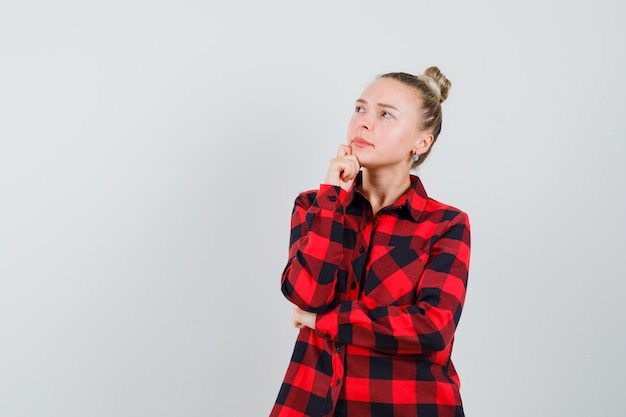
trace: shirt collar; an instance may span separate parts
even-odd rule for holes
[[[396,204],[401,204],[407,207],[412,218],[417,222],[420,218],[425,209],[428,200],[428,196],[426,191],[420,178],[414,175],[411,175],[411,188],[402,196],[400,198]]]
[[[428,196],[421,180],[418,176],[410,175],[411,183],[411,187],[394,203],[392,207],[406,207],[413,220],[417,222],[424,210],[428,200]],[[348,204],[354,199],[356,192],[358,186],[362,184],[362,171],[357,176],[355,181],[350,191],[347,203]]]

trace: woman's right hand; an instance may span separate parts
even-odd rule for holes
[[[360,170],[360,164],[356,156],[352,154],[352,150],[351,146],[342,144],[339,148],[336,157],[331,160],[325,180],[325,184],[340,186],[348,192],[351,188],[353,182]]]

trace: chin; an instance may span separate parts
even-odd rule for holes
[[[356,156],[359,160],[360,164],[362,161],[360,160],[365,159],[363,160],[367,159],[367,156],[365,152],[364,152],[359,148],[353,146],[352,149],[352,154]]]
[[[361,161],[359,160],[360,167],[363,168],[370,168],[371,166],[371,164],[366,161]]]
[[[360,165],[362,166],[367,163],[367,157],[365,157],[358,152],[353,150],[352,154],[354,157],[355,155],[358,160]]]

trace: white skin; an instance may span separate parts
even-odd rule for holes
[[[420,155],[428,151],[433,141],[432,131],[421,129],[421,115],[418,110],[421,106],[421,98],[419,92],[402,82],[388,78],[378,78],[365,89],[356,103],[355,111],[348,125],[347,144],[340,145],[336,157],[331,159],[324,183],[341,187],[346,191],[350,190],[359,171],[363,171],[362,183],[359,190],[370,202],[375,214],[382,208],[391,205],[411,186],[410,171],[414,154]],[[295,305],[292,317],[293,325],[297,328],[308,327],[315,330],[316,314],[304,311]]]

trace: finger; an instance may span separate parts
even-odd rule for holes
[[[353,180],[358,175],[360,168],[357,158],[353,156],[349,158],[346,158],[343,169],[341,173],[341,179],[345,182]]]
[[[294,306],[294,309],[292,315],[292,323],[294,327],[300,329],[304,326],[301,320],[301,316],[300,314],[302,310],[300,309],[296,306]]]
[[[296,306],[294,306],[292,313],[292,320],[293,326],[297,328],[301,328],[302,326],[302,324],[300,320],[300,312],[301,310]]]
[[[341,145],[340,145],[337,153],[337,157],[343,157],[348,155],[352,155],[352,150],[351,146],[343,144]]]
[[[347,164],[341,172],[340,175],[340,179],[345,182],[347,182],[354,178],[356,176],[354,173],[354,168],[351,164]]]
[[[356,174],[351,171],[349,172],[344,171],[342,174],[341,179],[344,183],[347,183],[352,181],[356,178]]]

